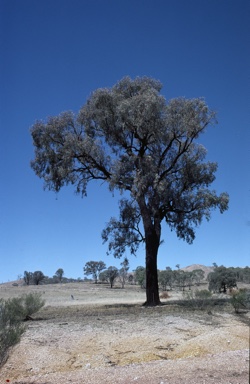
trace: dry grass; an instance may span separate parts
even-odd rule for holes
[[[168,292],[164,291],[160,294],[160,299],[169,299],[171,297]]]

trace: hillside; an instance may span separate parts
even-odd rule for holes
[[[194,270],[198,269],[202,269],[204,271],[205,275],[205,278],[206,280],[207,276],[209,273],[214,271],[214,267],[210,266],[206,266],[199,264],[193,264],[191,265],[183,268],[179,268],[182,270],[186,272],[192,272]]]

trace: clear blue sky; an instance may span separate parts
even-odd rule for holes
[[[219,168],[213,188],[220,192],[227,191],[230,195],[230,209],[222,215],[215,211],[209,223],[205,222],[196,230],[196,239],[192,245],[187,245],[163,226],[164,245],[160,247],[158,264],[161,269],[178,264],[182,267],[195,263],[210,265],[214,262],[228,266],[245,266],[250,264],[249,236],[250,232],[250,145],[249,107],[250,102],[250,4],[247,0],[44,0],[0,0],[0,124],[1,128],[0,169],[0,282],[16,279],[17,275],[27,271],[41,270],[51,277],[59,267],[63,268],[67,277],[83,277],[83,265],[90,260],[103,260],[108,265],[119,266],[121,261],[106,255],[106,245],[102,245],[101,231],[110,217],[117,214],[118,194],[112,197],[104,185],[90,184],[87,199],[76,196],[71,188],[64,189],[56,196],[53,192],[43,191],[43,183],[32,171],[29,164],[33,156],[33,146],[29,130],[36,120],[45,119],[66,110],[78,111],[92,91],[98,88],[111,86],[124,76],[150,76],[160,80],[164,86],[162,92],[167,99],[180,96],[191,97],[205,97],[209,106],[217,111],[218,125],[209,129],[199,140],[208,150],[208,159],[218,161]],[[131,270],[140,265],[144,265],[144,251],[142,247],[136,258],[126,254],[130,261]]]

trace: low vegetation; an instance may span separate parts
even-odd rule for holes
[[[8,357],[10,349],[19,342],[21,337],[25,330],[24,320],[30,320],[32,315],[44,306],[45,302],[41,297],[41,294],[37,293],[29,293],[21,297],[17,297],[6,300],[0,299],[0,367],[5,363]]]
[[[250,290],[244,289],[239,289],[241,290],[231,291],[231,299],[230,301],[236,313],[240,313],[241,310],[250,310]]]
[[[161,301],[165,305],[169,305],[182,310],[201,310],[211,313],[216,309],[232,311],[232,306],[236,314],[250,311],[250,290],[247,286],[250,282],[250,267],[238,268],[219,266],[215,264],[206,278],[205,272],[201,269],[188,270],[180,269],[180,264],[175,265],[177,269],[173,270],[169,267],[164,270],[158,272],[158,277]],[[97,262],[91,261],[86,263],[84,269],[85,274],[92,275],[93,280],[85,278],[71,279],[64,277],[64,272],[62,268],[58,269],[52,278],[45,276],[41,271],[29,272],[25,271],[23,276],[24,286],[34,285],[77,282],[94,283],[98,293],[109,297],[108,291],[102,289],[103,284],[105,289],[107,284],[111,287],[126,288],[127,292],[133,291],[136,295],[146,287],[146,271],[144,266],[138,266],[133,272],[129,272],[129,260],[125,257],[119,269],[115,267],[108,267],[101,261]],[[19,297],[0,299],[0,367],[5,363],[12,347],[18,343],[25,329],[25,321],[32,320],[31,316],[42,308],[45,303],[39,292],[32,292]],[[19,286],[16,282],[13,286]],[[120,302],[119,307],[123,306]]]

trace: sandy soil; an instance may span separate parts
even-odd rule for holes
[[[178,383],[201,384],[205,383],[244,384],[249,382],[249,313],[237,317],[230,307],[225,310],[212,308],[211,311],[189,310],[170,302],[182,294],[174,292],[166,305],[154,308],[145,308],[141,305],[145,299],[145,292],[134,286],[130,286],[125,289],[111,289],[105,286],[79,283],[75,284],[26,287],[0,286],[0,297],[6,298],[20,295],[29,291],[40,291],[46,300],[46,306],[35,317],[36,321],[30,321],[19,345],[14,348],[7,362],[0,372],[0,383],[5,383],[7,379],[12,383],[35,383],[40,384],[65,383],[119,383],[124,384],[133,383],[148,384],[146,383],[171,384]]]

